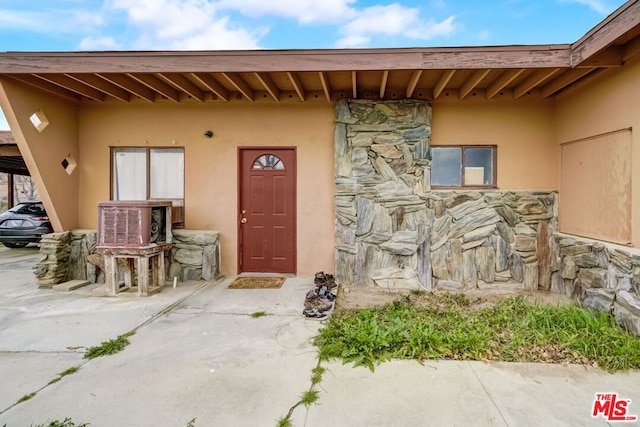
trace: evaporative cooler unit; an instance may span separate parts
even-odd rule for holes
[[[172,201],[151,201],[103,201],[98,204],[98,247],[112,247],[143,248],[172,242],[171,223]]]

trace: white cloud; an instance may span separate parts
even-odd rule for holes
[[[79,49],[86,51],[105,50],[117,50],[121,47],[112,37],[106,36],[104,37],[86,37],[81,40],[79,45]]]
[[[487,40],[489,39],[491,34],[490,31],[486,30],[484,30],[479,32],[477,37],[478,37],[479,40]]]
[[[17,28],[31,30],[38,30],[41,25],[45,24],[43,15],[30,12],[22,12],[5,9],[0,9],[0,25],[4,28]]]
[[[26,8],[0,9],[0,28],[18,30],[47,34],[76,34],[84,31],[88,31],[103,24],[103,19],[99,10],[92,11],[78,8],[74,9],[67,9],[61,6],[49,5],[49,7],[40,7],[34,10],[29,10]]]
[[[236,10],[244,15],[253,17],[269,15],[294,19],[303,24],[316,23],[331,23],[342,22],[354,16],[356,12],[351,5],[355,4],[356,0],[221,0],[215,4],[220,8]]]
[[[104,24],[104,20],[102,14],[98,12],[78,11],[73,14],[74,16],[74,21],[84,26],[100,26]]]
[[[250,29],[232,25],[228,17],[219,16],[215,3],[207,0],[113,0],[106,4],[110,10],[124,11],[131,29],[138,34],[136,39],[131,46],[136,49],[168,49],[191,50],[224,49],[257,49],[259,38],[267,32],[266,28]]]
[[[338,46],[351,47],[369,45],[374,38],[382,36],[423,40],[453,33],[456,29],[453,16],[439,22],[420,16],[422,8],[410,8],[397,3],[359,8],[356,0],[107,0],[87,2],[83,0],[52,0],[47,7],[11,9],[0,7],[0,27],[5,29],[24,30],[54,38],[60,35],[77,40],[77,48],[85,50],[141,49],[146,50],[164,49],[195,50],[222,49],[258,49],[262,38],[269,34],[270,26],[287,24],[294,20],[301,26],[313,25],[327,38],[339,37]],[[443,0],[428,0],[441,8],[446,5]],[[273,18],[271,23],[265,17]]]
[[[431,19],[425,20],[419,16],[419,10],[415,8],[407,8],[397,4],[392,4],[385,6],[372,6],[359,12],[358,16],[343,26],[340,31],[344,36],[336,43],[342,47],[349,47],[364,46],[370,42],[372,37],[377,35],[388,36],[399,36],[419,40],[427,40],[439,36],[446,36],[452,34],[455,30],[454,18],[453,15],[438,23]]]
[[[363,47],[367,45],[370,41],[370,37],[364,36],[355,35],[353,36],[348,36],[343,38],[338,41],[336,45],[337,47],[346,48]]]
[[[613,8],[604,1],[600,0],[563,0],[564,2],[568,2],[581,4],[586,6],[601,14],[606,15],[613,11]]]

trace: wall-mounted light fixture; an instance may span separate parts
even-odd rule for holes
[[[204,132],[204,136],[206,136],[208,138],[212,138],[214,135],[213,131],[209,130],[208,130]]]

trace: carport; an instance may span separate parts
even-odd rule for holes
[[[0,173],[7,173],[6,194],[0,194],[0,199],[4,199],[5,195],[9,209],[15,205],[14,195],[12,190],[14,183],[15,175],[29,176],[30,174],[20,152],[15,140],[10,131],[0,131]]]

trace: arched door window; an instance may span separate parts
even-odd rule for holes
[[[281,159],[277,156],[272,154],[264,154],[257,158],[254,162],[252,168],[254,170],[284,170],[285,166]]]

